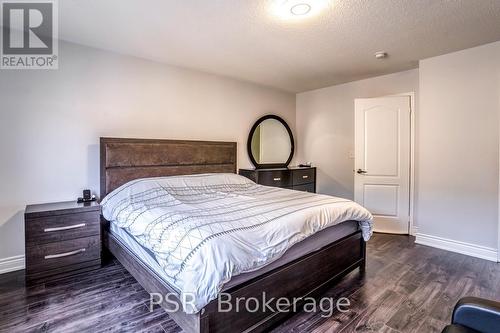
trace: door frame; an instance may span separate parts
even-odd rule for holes
[[[409,183],[410,181],[409,196],[409,217],[408,234],[412,236],[416,235],[418,231],[418,226],[415,226],[414,221],[414,212],[415,190],[415,147],[416,137],[415,132],[416,125],[415,121],[416,105],[415,96],[416,96],[415,92],[407,92],[403,93],[374,97],[369,97],[372,98],[393,97],[400,96],[408,96],[410,99],[410,176]],[[500,223],[500,217],[499,220]]]
[[[498,215],[497,220],[498,218],[497,225],[497,262],[500,263],[500,168],[499,168],[498,189],[497,201],[498,207],[497,212],[498,210]],[[499,165],[500,167],[500,142],[500,138],[499,141]],[[500,104],[500,95],[499,97],[499,106]],[[500,127],[500,123],[499,121],[499,125]]]
[[[410,100],[410,165],[410,176],[409,211],[409,235],[414,236],[418,233],[418,226],[415,226],[414,221],[414,213],[415,191],[415,156],[416,128],[415,115],[416,111],[415,92],[409,92],[405,93],[401,93],[388,96],[409,96]]]

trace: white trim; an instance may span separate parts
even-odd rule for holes
[[[414,91],[409,93],[411,102],[411,112],[410,119],[411,123],[410,126],[410,201],[409,205],[410,209],[409,214],[409,228],[411,235],[417,235],[418,226],[415,226],[414,221],[414,211],[415,189],[415,141],[416,143],[415,134],[415,127],[416,123],[415,118],[416,109],[415,104],[415,95]]]
[[[6,258],[0,258],[0,274],[6,273],[18,270],[21,270],[25,268],[25,256],[23,255],[17,255],[19,256],[15,256]]]
[[[410,174],[409,213],[409,222],[408,231],[410,235],[415,236],[418,231],[418,226],[414,226],[414,210],[415,188],[415,161],[416,125],[415,116],[416,112],[415,92],[408,92],[404,93],[396,94],[388,96],[410,96]]]
[[[497,213],[498,218],[497,229],[497,262],[500,262],[500,166],[499,169],[499,178],[497,200],[497,206],[498,204]],[[500,141],[499,143],[499,166],[500,164]],[[499,98],[498,104],[500,108],[500,93],[499,95],[498,94]]]
[[[416,236],[418,233],[418,226],[413,225],[412,229],[410,230],[411,234],[409,235],[413,236]]]
[[[463,254],[495,262],[497,261],[497,250],[493,248],[486,247],[464,242],[453,240],[431,235],[417,233],[415,243],[428,246]]]

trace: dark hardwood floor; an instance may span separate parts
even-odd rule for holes
[[[299,312],[275,329],[274,333],[298,332],[439,332],[449,322],[453,306],[461,296],[471,295],[500,300],[500,264],[414,244],[413,237],[376,234],[367,244],[368,259],[366,273],[352,272],[326,293],[324,297],[347,297],[352,305],[347,313],[336,312],[330,317],[323,317],[321,313]],[[23,271],[0,275],[0,332],[179,332],[180,330],[162,309],[157,307],[151,314],[148,307],[149,296],[118,262],[113,262],[99,270],[60,280],[25,288]]]

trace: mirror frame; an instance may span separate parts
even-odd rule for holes
[[[250,159],[256,169],[271,168],[287,168],[293,157],[294,153],[294,140],[292,132],[285,120],[280,117],[276,115],[267,115],[258,119],[252,127],[249,133],[247,144],[247,151]],[[291,147],[290,153],[288,158],[286,162],[284,163],[261,164],[256,161],[252,153],[251,146],[253,136],[258,126],[264,121],[269,119],[273,119],[279,121],[286,129],[290,139]]]

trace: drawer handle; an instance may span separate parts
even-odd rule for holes
[[[278,177],[277,178],[273,178],[274,181],[279,181],[282,179]]]
[[[63,257],[74,255],[87,251],[85,250],[87,249],[83,248],[81,249],[69,252],[57,254],[51,255],[47,255],[43,258],[47,259],[51,259]]]
[[[51,232],[67,230],[79,228],[84,227],[87,225],[84,223],[80,223],[82,224],[78,224],[69,226],[62,227],[50,228],[46,228],[45,227],[44,232]]]
[[[307,175],[303,175],[302,178],[305,179],[309,178],[309,176]]]

